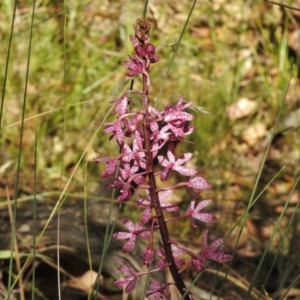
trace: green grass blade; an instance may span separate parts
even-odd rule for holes
[[[1,97],[0,114],[0,134],[1,134],[2,124],[3,108],[4,104],[5,96],[7,81],[8,72],[10,59],[11,50],[13,38],[15,21],[17,5],[17,1],[14,1],[13,11],[11,23],[9,40],[7,52],[6,61],[5,67],[4,74],[3,88]]]
[[[15,244],[15,232],[16,228],[15,227],[17,216],[17,200],[19,188],[19,183],[21,168],[22,146],[23,142],[24,124],[25,114],[26,110],[27,94],[27,90],[29,77],[30,63],[31,54],[32,40],[33,32],[32,28],[34,22],[35,8],[35,1],[33,1],[31,16],[31,26],[29,35],[28,50],[26,70],[25,79],[22,112],[20,134],[19,147],[17,163],[17,168],[15,186],[15,193],[13,211],[13,222],[12,226],[11,245],[12,253],[16,245]],[[12,290],[12,277],[13,255],[10,258],[9,268],[8,291],[7,297],[9,300]]]

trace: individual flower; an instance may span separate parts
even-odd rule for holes
[[[143,73],[145,70],[143,62],[139,59],[137,55],[133,56],[129,56],[130,60],[129,61],[125,61],[124,63],[126,67],[129,71],[129,72],[125,74],[130,77],[134,77],[138,75]]]
[[[190,102],[187,103],[183,101],[185,97],[181,96],[178,101],[177,103],[173,109],[173,110],[180,111],[186,110],[188,107],[192,106],[192,104],[194,103]],[[191,120],[194,118],[192,117],[194,116],[190,115]]]
[[[115,104],[114,113],[116,113],[120,115],[123,115],[127,113],[128,111],[128,107],[129,103],[132,103],[132,101],[129,97],[125,96],[123,96],[120,98],[112,101],[109,103],[113,103]]]
[[[113,235],[114,238],[119,239],[127,239],[127,241],[123,247],[123,251],[124,253],[132,251],[134,247],[136,239],[138,236],[142,237],[146,239],[149,239],[149,232],[145,231],[141,224],[137,223],[135,226],[129,219],[123,218],[122,221],[125,226],[130,231],[128,232],[118,232],[114,234]]]
[[[116,188],[120,188],[120,193],[122,194],[118,197],[118,201],[122,202],[130,199],[132,194],[131,191],[132,187],[131,182],[130,180],[123,180],[120,175],[118,178],[114,178],[105,185],[107,187]],[[120,170],[119,171],[120,173]]]
[[[160,130],[158,123],[154,121],[150,123],[150,128],[152,132],[151,139],[152,141],[151,146],[152,156],[153,158],[157,156],[158,150],[162,148],[165,144],[167,142],[170,140],[171,140],[172,133],[170,130],[168,125],[163,126]]]
[[[127,181],[122,180],[120,176],[118,177],[120,178],[114,178],[105,185],[107,187],[116,188],[120,188],[120,193],[122,194],[118,197],[118,201],[122,202],[123,201],[129,200],[132,194],[131,191],[132,188],[131,181],[127,180]]]
[[[169,143],[167,154],[169,161],[163,156],[158,156],[158,160],[161,165],[165,167],[165,169],[160,173],[160,177],[162,181],[163,181],[167,180],[170,174],[171,170],[174,170],[178,172],[183,175],[188,176],[190,177],[196,175],[197,171],[189,167],[183,166],[181,165],[183,164],[190,160],[192,156],[192,153],[186,153],[176,160],[175,161],[174,148],[174,143]]]
[[[168,125],[169,127],[172,131],[179,141],[183,140],[185,136],[191,134],[194,130],[194,126],[190,125],[186,126],[185,125],[181,127],[177,127],[170,123]]]
[[[139,170],[138,162],[136,161],[135,160],[132,164],[126,163],[125,164],[122,160],[123,167],[120,167],[119,169],[119,173],[121,176],[124,182],[125,182],[129,183],[134,182],[138,185],[142,183],[144,181],[144,177],[136,172]]]
[[[199,176],[194,176],[196,177],[191,177],[188,181],[184,182],[180,182],[171,187],[158,189],[158,191],[164,191],[177,188],[180,187],[186,186],[189,188],[193,195],[197,196],[199,195],[201,190],[206,190],[211,188],[211,186],[207,181],[207,180]]]
[[[103,123],[106,127],[103,132],[106,133],[112,133],[111,137],[108,139],[110,140],[116,136],[117,141],[119,146],[122,146],[124,143],[124,132],[122,124],[119,120],[118,118],[115,122],[111,123]]]
[[[102,157],[94,159],[94,161],[101,162],[105,162],[106,164],[106,168],[101,177],[104,178],[110,177],[111,176],[115,173],[118,162],[116,159],[110,159],[109,157],[105,156],[103,157]]]
[[[119,271],[124,273],[124,278],[120,280],[114,282],[114,283],[117,287],[121,287],[126,286],[125,291],[126,293],[130,293],[135,287],[138,277],[146,275],[147,275],[148,277],[149,273],[154,273],[160,271],[160,269],[153,269],[149,271],[149,270],[144,271],[134,272],[126,262],[120,259],[116,259],[123,264],[118,268]],[[164,288],[162,285],[160,289],[162,292]],[[171,284],[167,284],[166,286],[170,285]]]
[[[131,121],[127,120],[129,119],[124,118],[122,121],[125,127],[125,135],[126,137],[130,137],[135,134],[135,132],[139,130],[139,126],[143,118],[142,114],[135,114]]]
[[[140,48],[141,46],[141,44],[139,40],[134,36],[130,35],[130,40],[134,47],[135,48],[139,46]]]
[[[192,102],[186,103],[183,102],[183,97],[180,97],[177,104],[173,107],[169,104],[167,104],[162,114],[163,118],[163,121],[167,122],[169,125],[169,123],[176,127],[182,127],[187,122],[193,120],[193,115],[192,115],[185,111],[184,110],[191,106],[193,104]]]
[[[206,190],[211,188],[212,187],[207,181],[207,180],[202,177],[199,176],[191,178],[187,183],[187,186],[192,189],[199,190]]]
[[[150,300],[154,300],[167,299],[171,299],[171,294],[168,286],[171,284],[161,284],[157,281],[153,281],[150,283],[150,287],[153,289],[146,292],[146,297]]]
[[[136,174],[139,169],[138,160],[135,159],[135,154],[137,157],[137,153],[134,154],[130,147],[126,144],[124,144],[123,151],[123,156],[121,161],[123,169],[121,167],[120,172],[121,175],[124,180],[129,179],[132,174]]]
[[[214,241],[209,247],[208,242],[208,229],[206,229],[204,233],[202,246],[201,251],[199,256],[193,258],[192,260],[192,264],[196,271],[198,272],[202,271],[205,267],[207,259],[208,260],[212,260],[221,263],[227,262],[233,259],[233,255],[225,254],[225,251],[218,248],[224,243],[224,239],[221,238]]]
[[[134,160],[133,164],[126,162],[121,161],[122,166],[118,170],[118,174],[117,178],[114,178],[106,184],[107,187],[116,188],[120,188],[120,193],[122,194],[118,197],[118,201],[124,201],[129,200],[132,194],[132,189],[136,188],[136,186],[140,185],[144,180],[144,176],[136,172],[139,170],[139,167],[136,160],[135,162]]]
[[[126,285],[125,291],[126,293],[130,293],[135,287],[138,275],[138,272],[137,274],[132,271],[127,263],[121,260],[120,261],[124,264],[120,267],[118,267],[118,269],[119,271],[124,273],[124,279],[114,282],[114,284],[118,287],[122,287]]]
[[[165,107],[164,111],[160,113],[151,107],[151,109],[154,113],[156,115],[160,118],[158,119],[166,122],[169,127],[169,128],[174,134],[177,138],[177,140],[183,140],[184,136],[185,136],[193,132],[194,127],[192,125],[188,125],[188,122],[192,120],[193,116],[184,110],[188,108],[188,107],[192,105],[192,102],[186,103],[183,102],[183,97],[180,97],[179,101],[178,102],[175,107],[173,107],[169,104]]]
[[[143,148],[143,140],[139,131],[137,130],[135,133],[135,137],[133,141],[132,150],[128,144],[124,144],[123,149],[123,153],[124,155],[122,161],[128,164],[132,161],[134,161],[134,165],[137,166],[140,166],[141,168],[146,169],[145,153],[142,148]],[[139,171],[139,167],[137,167],[137,170],[133,172],[135,173],[138,169]]]
[[[171,195],[172,191],[170,190],[166,190],[158,193],[158,195],[160,203],[162,210],[165,210],[169,212],[173,212],[179,210],[178,206],[174,204],[166,202],[164,200]],[[151,201],[143,198],[139,198],[141,199],[138,199],[137,204],[140,208],[141,207],[145,208],[141,218],[141,224],[145,224],[149,221],[151,217],[152,207]],[[151,196],[148,189],[146,191],[148,198],[149,200]]]
[[[201,210],[207,206],[211,203],[211,199],[204,200],[200,201],[196,207],[195,208],[196,201],[193,199],[190,204],[186,212],[186,215],[188,215],[190,219],[192,226],[196,228],[195,220],[197,220],[203,222],[211,222],[217,219],[217,217],[207,212]]]
[[[179,269],[183,267],[186,264],[184,259],[179,256],[185,252],[177,247],[175,248],[177,249],[173,249],[173,255],[176,265]],[[167,265],[166,257],[165,252],[163,248],[159,248],[156,252],[156,256],[157,256],[159,260],[156,263],[157,266],[162,269],[163,268]],[[176,244],[175,242],[174,244]]]

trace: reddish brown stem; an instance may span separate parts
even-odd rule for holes
[[[153,161],[150,142],[150,126],[148,118],[148,110],[149,102],[148,93],[149,89],[147,83],[147,79],[146,75],[143,75],[143,112],[144,116],[143,121],[144,143],[144,148],[146,152],[146,164],[148,173],[149,185],[149,189],[150,199],[153,206],[155,210],[157,220],[159,225],[159,229],[162,240],[167,262],[171,273],[175,283],[179,291],[182,296],[186,293],[186,287],[181,276],[178,271],[173,255],[170,241],[169,234],[166,223],[159,200],[153,167]],[[183,298],[186,300],[190,300],[192,299],[190,295],[187,295]]]

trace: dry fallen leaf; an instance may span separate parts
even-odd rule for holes
[[[87,292],[88,293],[92,287],[95,282],[97,278],[97,274],[95,271],[91,270],[89,270],[82,275],[71,280],[70,282],[70,286],[80,289]]]
[[[289,33],[288,38],[288,44],[290,48],[296,52],[299,50],[300,44],[300,31],[297,29]]]
[[[245,130],[242,134],[242,138],[248,145],[252,146],[256,144],[260,138],[264,137],[266,134],[266,126],[264,123],[260,122],[251,126]]]
[[[228,117],[233,120],[234,120],[246,117],[247,116],[253,112],[257,107],[258,106],[256,102],[247,98],[241,98],[227,108]]]
[[[231,233],[230,235],[226,240],[226,245],[230,247],[232,249],[236,249],[244,247],[246,247],[247,244],[249,240],[249,235],[246,227],[242,231],[240,227],[236,227]]]

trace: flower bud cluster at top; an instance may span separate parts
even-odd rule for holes
[[[193,299],[192,293],[187,292],[180,273],[188,267],[192,267],[198,272],[202,271],[207,265],[208,260],[223,262],[231,260],[232,256],[219,249],[224,239],[218,239],[209,246],[208,241],[208,230],[204,231],[202,248],[198,254],[186,249],[170,239],[166,222],[189,217],[192,226],[196,227],[198,222],[212,222],[217,218],[203,209],[211,203],[211,199],[199,200],[201,191],[212,187],[195,169],[184,165],[192,158],[192,153],[186,153],[178,158],[175,157],[175,144],[184,140],[185,136],[191,134],[194,128],[189,123],[194,117],[186,110],[192,106],[192,102],[186,103],[181,96],[175,106],[167,105],[161,112],[150,105],[148,96],[150,84],[149,74],[151,65],[157,62],[158,58],[155,54],[155,48],[150,42],[149,32],[151,27],[148,19],[138,19],[134,27],[135,35],[130,37],[131,42],[134,46],[135,54],[124,63],[128,71],[127,76],[134,77],[141,75],[143,86],[142,91],[128,90],[118,99],[111,102],[114,106],[114,113],[118,116],[113,123],[102,123],[105,127],[104,132],[111,134],[110,139],[115,138],[120,150],[120,154],[113,158],[104,156],[95,160],[107,164],[101,178],[108,178],[107,186],[120,189],[119,202],[126,201],[131,198],[134,190],[138,190],[139,195],[143,194],[137,201],[137,205],[141,210],[141,216],[137,225],[128,219],[123,218],[122,221],[129,232],[119,232],[114,234],[114,238],[126,240],[123,249],[124,254],[134,249],[136,238],[144,238],[148,244],[144,254],[144,263],[150,270],[136,273],[132,271],[127,263],[123,261],[119,270],[124,273],[124,279],[115,282],[115,286],[124,286],[127,294],[135,288],[137,277],[169,267],[174,281],[166,284],[155,281],[150,283],[150,288],[146,293],[147,299],[170,299],[169,284],[175,284],[184,299]],[[192,199],[185,213],[176,216],[166,220],[162,211],[175,212],[179,210],[178,206],[166,200],[171,198],[173,189],[185,187],[190,191]],[[156,185],[156,177],[160,176],[161,181],[166,181],[173,172],[177,172],[185,176],[186,180],[168,188],[159,189]],[[141,112],[129,112],[129,107],[135,104],[131,98],[132,93],[140,96],[143,109]],[[159,230],[163,246],[154,247],[153,234],[154,230]],[[160,171],[154,172],[153,162],[155,158],[161,167]],[[160,148],[167,147],[167,155],[160,155]],[[182,257],[190,257],[186,260]]]

